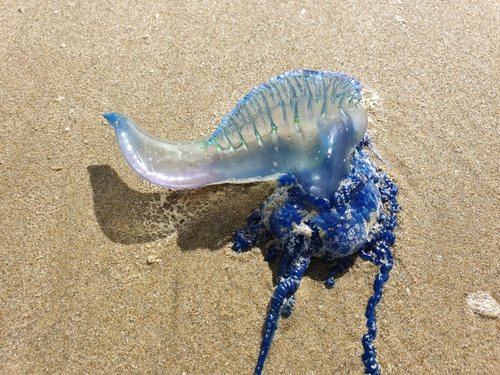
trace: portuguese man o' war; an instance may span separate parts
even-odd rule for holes
[[[361,103],[361,84],[353,77],[340,73],[299,70],[285,73],[251,90],[222,120],[213,135],[189,142],[169,142],[147,134],[132,118],[116,113],[103,114],[115,130],[119,147],[128,164],[141,176],[154,184],[175,189],[188,189],[216,183],[238,183],[277,178],[277,188],[265,202],[250,215],[247,228],[236,232],[233,248],[238,253],[261,242],[269,243],[267,262],[279,256],[276,285],[265,324],[263,337],[255,371],[256,375],[262,372],[279,318],[291,314],[296,292],[312,257],[319,257],[333,265],[325,281],[327,287],[332,288],[336,277],[351,265],[357,255],[379,267],[373,288],[374,292],[366,307],[367,332],[362,339],[364,351],[362,358],[367,374],[380,374],[374,342],[377,333],[375,310],[382,296],[382,289],[394,264],[390,248],[395,239],[396,213],[400,208],[396,200],[397,187],[369,158],[367,148],[372,149],[371,139],[365,134],[367,127],[367,115]]]

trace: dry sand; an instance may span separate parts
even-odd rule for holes
[[[269,194],[267,184],[214,186],[191,191],[166,191],[144,182],[131,171],[119,154],[112,131],[100,114],[109,110],[127,113],[156,135],[176,140],[194,139],[213,131],[221,117],[253,87],[282,72],[299,68],[340,71],[354,75],[365,84],[371,121],[370,128],[379,153],[392,164],[386,170],[399,186],[402,209],[394,250],[395,266],[378,310],[379,333],[376,342],[383,374],[500,374],[500,318],[470,311],[467,296],[481,291],[500,302],[500,174],[499,170],[500,68],[500,3],[496,1],[329,1],[325,2],[207,1],[116,1],[94,6],[82,1],[2,1],[0,8],[0,192],[1,196],[0,293],[0,372],[7,374],[251,374],[258,354],[263,323],[272,291],[276,264],[267,265],[259,247],[239,256],[230,251],[232,233],[245,225],[247,215]],[[265,369],[266,374],[363,374],[361,336],[365,329],[364,310],[377,269],[360,260],[328,291],[321,281],[326,268],[321,262],[314,262],[302,283],[292,317],[281,320]]]

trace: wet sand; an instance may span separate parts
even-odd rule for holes
[[[0,6],[0,172],[0,236],[0,374],[251,374],[260,346],[262,328],[272,291],[276,263],[266,264],[260,247],[238,256],[230,250],[232,233],[245,226],[247,215],[269,195],[269,184],[213,186],[191,191],[171,191],[152,186],[133,173],[120,156],[113,133],[100,114],[107,111],[123,112],[137,119],[143,127],[161,137],[177,140],[195,139],[212,132],[221,118],[253,87],[282,72],[297,69],[343,71],[364,82],[372,136],[378,151],[391,165],[383,167],[399,186],[400,223],[394,248],[395,264],[377,312],[379,332],[376,342],[382,374],[497,374],[500,370],[500,317],[479,307],[472,313],[466,298],[481,291],[500,302],[500,161],[499,123],[500,115],[500,8],[496,2],[450,2],[364,1],[280,3],[274,6],[262,1],[193,2],[119,1],[100,6],[73,1],[32,2],[6,0]],[[365,330],[364,311],[377,269],[360,260],[328,291],[322,283],[327,267],[320,262],[313,262],[300,287],[292,316],[281,320],[265,368],[265,374],[363,374],[361,337]]]

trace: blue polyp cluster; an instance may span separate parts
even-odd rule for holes
[[[327,198],[318,198],[307,193],[293,176],[285,175],[278,180],[278,188],[259,208],[250,215],[247,228],[235,233],[234,251],[240,252],[260,242],[265,242],[271,244],[265,260],[269,261],[279,256],[277,283],[265,323],[265,328],[255,372],[258,375],[262,373],[269,349],[281,315],[289,316],[292,311],[294,295],[309,264],[311,257],[315,256],[333,264],[325,280],[325,285],[329,288],[333,287],[336,278],[350,267],[358,254],[364,260],[370,261],[380,268],[373,286],[374,294],[370,297],[366,310],[367,332],[362,339],[364,350],[362,357],[367,374],[379,375],[379,367],[376,357],[376,350],[373,342],[377,334],[375,310],[381,299],[383,286],[388,279],[393,262],[390,246],[394,243],[395,237],[393,232],[397,222],[395,214],[400,208],[396,200],[397,188],[393,182],[371,162],[364,149],[370,142],[366,136],[353,153],[349,174],[341,183],[333,195]]]

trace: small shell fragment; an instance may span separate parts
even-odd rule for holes
[[[467,301],[468,305],[472,312],[480,315],[485,317],[494,318],[500,318],[500,305],[492,296],[485,292],[481,291],[476,291],[478,292],[470,293],[467,297]]]

